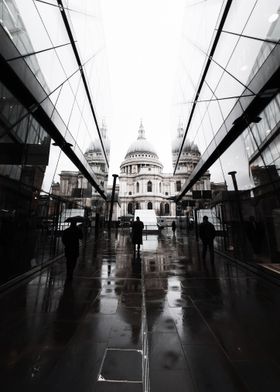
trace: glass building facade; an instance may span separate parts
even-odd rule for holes
[[[91,216],[104,213],[104,205],[106,198],[106,184],[109,160],[109,143],[103,141],[102,122],[110,118],[110,101],[102,25],[98,2],[11,0],[0,0],[0,59],[1,63],[0,82],[0,109],[1,113],[0,132],[0,236],[1,271],[0,280],[3,283],[33,269],[38,268],[61,252],[61,241],[60,232],[64,222],[72,211]],[[55,191],[59,173],[65,169],[80,172],[80,179],[77,177],[70,194],[66,190],[63,198]],[[84,154],[91,145],[93,149],[96,143],[100,151],[99,158],[99,176],[95,173],[96,167],[86,160]],[[100,167],[104,176],[100,176]]]
[[[213,196],[211,205],[213,218],[221,223],[221,228],[216,239],[216,249],[247,263],[267,264],[279,262],[280,250],[280,160],[279,111],[280,106],[279,81],[280,50],[279,45],[280,32],[279,1],[239,1],[224,1],[190,2],[185,14],[181,63],[175,97],[174,108],[174,124],[180,120],[184,123],[185,134],[182,149],[186,137],[198,146],[203,155],[185,185],[178,200],[183,196],[207,169],[211,172],[211,181],[225,184],[228,191],[216,192]]]

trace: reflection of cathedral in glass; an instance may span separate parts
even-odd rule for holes
[[[154,209],[157,215],[172,216],[176,216],[176,206],[172,199],[175,195],[179,193],[186,179],[196,165],[200,158],[200,153],[197,146],[186,141],[179,162],[177,173],[174,175],[163,172],[163,166],[159,159],[154,146],[145,138],[145,132],[142,121],[138,131],[138,138],[128,148],[125,158],[120,167],[119,187],[120,216],[124,216],[129,214],[133,214],[135,209]],[[172,144],[172,155],[173,165],[175,165],[183,138],[183,128],[179,124],[177,137]],[[210,175],[207,171],[198,182],[194,186],[193,190],[210,190]],[[186,200],[192,201],[192,193],[186,194]]]
[[[102,151],[100,140],[96,138],[90,145],[85,152],[85,157],[92,168],[97,175],[99,180],[100,185],[104,188],[105,184],[105,178],[108,173],[107,165],[106,165]],[[107,136],[107,130],[104,120],[100,131],[102,137],[103,143],[108,159],[110,155],[110,144],[109,140]]]
[[[89,183],[85,177],[79,171],[62,171],[60,174],[60,183],[54,183],[52,186],[52,192],[77,203],[81,202],[88,207],[95,205],[96,199],[99,199],[97,192]],[[95,174],[100,188],[106,191],[107,187],[108,172],[108,168],[105,161],[100,140],[96,138],[85,151],[84,156]],[[110,145],[107,133],[107,128],[104,121],[100,130],[102,136],[103,144],[108,158],[109,157]]]

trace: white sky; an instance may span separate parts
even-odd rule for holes
[[[171,127],[171,108],[180,41],[185,0],[101,0],[101,4],[109,67],[113,112],[112,118],[107,122],[110,128],[111,152],[109,182],[112,182],[112,173],[119,173],[119,168],[129,146],[137,137],[137,132],[142,118],[147,138],[155,147],[166,172],[172,172],[171,153],[171,134],[175,132]]]

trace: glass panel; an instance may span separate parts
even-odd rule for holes
[[[45,81],[48,87],[48,90],[51,92],[63,83],[67,78],[61,63],[60,62],[55,51],[51,49],[51,51],[36,54],[36,60],[37,60]],[[27,59],[30,63],[31,56]],[[37,77],[36,73],[35,74]]]
[[[264,44],[261,41],[249,40],[245,38],[241,38],[235,48],[234,53],[229,62],[227,66],[227,71],[233,75],[245,85],[249,83],[252,76],[251,70],[255,63],[262,45]]]
[[[243,0],[237,0],[239,1],[234,1],[231,5],[230,12],[225,22],[224,26],[224,30],[237,33],[237,34],[241,34],[255,5],[256,5],[256,1],[254,0],[249,0],[245,2],[241,1]]]
[[[68,124],[73,106],[73,105],[75,98],[73,93],[68,82],[67,82],[63,84],[60,94],[56,103],[56,110],[60,113],[65,124]]]
[[[78,70],[78,66],[77,61],[74,55],[73,50],[71,45],[67,45],[56,49],[56,53],[59,58],[66,76],[67,77],[71,76],[72,74],[76,72],[79,74]]]
[[[5,27],[11,36],[15,45],[21,54],[25,54],[48,48],[52,46],[44,27],[32,0],[23,0],[11,1],[9,0],[1,3],[1,18]]]
[[[278,41],[280,37],[279,23],[277,22],[279,15],[279,0],[272,0],[268,1],[262,0],[257,2],[255,6],[248,22],[244,30],[244,34],[256,37],[266,39],[264,38],[274,39]]]
[[[90,13],[90,12],[83,3],[82,7],[85,7],[85,11],[81,13],[68,11],[68,15],[71,21],[71,24],[75,33],[75,37],[79,43],[79,48],[81,57],[83,62],[87,61],[90,58],[96,53],[100,51],[104,50],[104,46],[103,31],[101,20],[95,15]],[[92,2],[95,7],[96,2]],[[96,37],[93,41],[92,37]],[[76,3],[75,8],[78,7]]]
[[[39,14],[42,20],[43,25],[46,30],[53,47],[54,46],[62,45],[68,43],[69,43],[69,38],[63,22],[60,9],[57,7],[52,6],[45,3],[37,2],[36,5]],[[20,0],[23,1],[25,0]]]
[[[75,96],[81,84],[83,83],[82,80],[80,71],[79,71],[74,74],[74,75],[69,78],[69,82],[71,86],[71,87],[75,94]],[[80,103],[81,105],[83,104],[81,103]]]

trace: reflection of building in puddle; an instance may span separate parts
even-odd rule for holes
[[[116,255],[115,275],[117,277],[121,277],[121,278],[125,277],[129,275],[133,272],[132,263],[133,258],[133,254],[128,253],[126,254],[122,254]]]
[[[118,298],[111,297],[107,295],[105,296],[101,295],[99,298],[99,313],[104,314],[115,314],[117,310],[118,304]]]
[[[167,280],[147,275],[145,279],[145,288],[148,293],[149,290],[154,291],[163,291],[164,293],[167,291],[168,287]]]
[[[131,236],[126,234],[128,234],[127,231],[125,236],[124,233],[120,232],[117,232],[117,234],[115,238],[115,245],[116,249],[122,249],[129,248],[129,246],[132,246]]]
[[[148,234],[143,236],[143,250],[146,251],[156,251],[158,247],[158,235],[154,235]]]
[[[154,257],[150,257],[152,258],[147,257],[145,260],[144,266],[144,270],[145,274],[147,274],[152,273],[150,274],[156,273],[156,274],[164,272],[168,272],[169,269],[167,261],[165,256],[161,256],[157,255]]]
[[[168,290],[170,290],[179,291],[181,288],[181,279],[175,276],[171,276],[173,277],[168,277],[167,282],[168,280]]]

